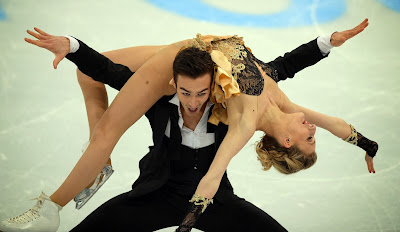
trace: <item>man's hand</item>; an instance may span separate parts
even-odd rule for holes
[[[331,36],[331,37],[330,41],[332,46],[337,47],[341,46],[341,45],[349,39],[353,37],[361,32],[369,25],[368,20],[369,19],[365,19],[364,21],[354,28],[349,30],[347,30],[340,32],[334,32]]]
[[[367,154],[366,153],[365,158],[368,168],[369,172],[371,173],[375,173],[373,162],[373,157],[372,157]]]
[[[39,47],[44,48],[50,51],[55,55],[55,60],[54,58],[53,65],[54,69],[56,69],[59,63],[70,51],[70,43],[68,38],[61,36],[55,36],[48,34],[40,29],[35,27],[34,29],[36,32],[31,31],[27,29],[27,33],[39,40],[34,40],[26,38],[25,39],[26,42],[30,43]]]

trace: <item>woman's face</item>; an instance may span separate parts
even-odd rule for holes
[[[316,131],[316,126],[306,121],[304,113],[298,113],[290,114],[289,117],[288,129],[290,140],[290,144],[297,146],[300,150],[306,154],[312,154],[315,150],[316,145],[316,141],[314,136]]]

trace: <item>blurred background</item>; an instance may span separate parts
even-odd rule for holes
[[[329,231],[353,232],[400,231],[400,161],[398,152],[400,127],[400,81],[398,77],[400,73],[399,37],[400,33],[400,0],[248,0],[244,1],[180,0],[121,0],[112,2],[101,0],[70,1],[50,0],[0,0],[0,220],[21,214],[36,203],[30,199],[40,195],[41,190],[50,196],[64,180],[80,157],[82,145],[88,140],[89,132],[82,94],[76,79],[76,66],[64,59],[55,71],[52,66],[53,54],[24,42],[26,30],[38,27],[53,35],[73,35],[100,52],[133,46],[168,44],[176,41],[195,37],[196,33],[219,35],[240,34],[258,58],[267,62],[321,35],[352,28],[368,17],[370,24],[366,30],[340,47],[334,48],[327,59],[297,74],[295,78],[279,84],[288,97],[299,105],[330,115],[340,117],[352,124],[364,135],[379,143],[380,148],[374,161],[376,174],[369,174],[364,158],[364,151],[339,139],[323,129],[316,130],[318,160],[314,167],[291,176],[285,176],[274,170],[262,171],[255,152],[255,142],[263,135],[259,132],[232,161],[227,171],[236,194],[255,204],[273,217],[289,231],[306,232]],[[146,154],[151,143],[151,130],[146,119],[142,118],[125,133],[111,155],[115,173],[91,200],[78,212],[71,201],[61,212],[61,224],[58,231],[69,231],[101,204],[112,197],[129,190],[139,174],[138,162]],[[114,89],[108,88],[110,103],[117,93]],[[173,231],[172,227],[158,231]]]

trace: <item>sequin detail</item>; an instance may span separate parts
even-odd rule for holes
[[[203,214],[208,205],[213,203],[213,199],[209,199],[198,194],[195,194],[189,202],[191,202],[198,206],[202,206],[202,212]]]
[[[357,140],[358,142],[357,136],[357,132],[353,126],[353,125],[350,124],[351,132],[351,133],[346,139],[342,139],[346,142],[350,143],[354,145],[357,145]]]

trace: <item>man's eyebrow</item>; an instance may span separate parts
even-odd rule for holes
[[[179,88],[189,93],[191,93],[191,91],[189,91],[182,87]],[[210,88],[206,88],[200,91],[198,92],[200,93],[205,91],[209,89]]]
[[[185,91],[190,93],[191,92],[182,87],[179,88]]]

